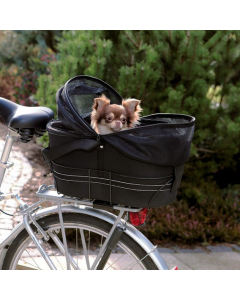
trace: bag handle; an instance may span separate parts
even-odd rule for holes
[[[42,154],[46,162],[50,162],[58,158],[75,150],[81,150],[90,151],[97,147],[100,143],[99,141],[90,139],[77,139],[70,142],[65,143],[54,147],[49,147],[45,148],[42,150]]]

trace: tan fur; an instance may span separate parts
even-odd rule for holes
[[[138,124],[139,114],[142,110],[140,106],[140,100],[134,99],[128,99],[122,101],[122,105],[118,105],[114,104],[110,105],[110,101],[104,94],[99,97],[94,99],[93,110],[91,116],[91,125],[94,130],[99,134],[107,134],[117,132],[121,130],[126,130],[132,128]]]

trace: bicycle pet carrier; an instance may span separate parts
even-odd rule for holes
[[[90,126],[90,118],[94,99],[104,93],[111,100],[111,104],[122,104],[122,98],[111,86],[99,79],[87,76],[78,76],[69,80],[57,93],[56,99],[58,108],[58,120],[53,120],[46,126],[49,134],[49,146],[42,151],[45,159],[51,166],[54,178],[55,186],[58,192],[71,197],[102,200],[112,204],[119,204],[134,207],[159,207],[169,204],[175,200],[180,183],[184,168],[184,163],[189,159],[191,141],[193,136],[195,121],[194,117],[178,114],[157,114],[141,117],[139,125],[135,128],[110,134],[102,135],[97,134]]]

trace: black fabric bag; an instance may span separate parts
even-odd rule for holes
[[[56,189],[61,193],[72,197],[102,200],[114,204],[119,204],[134,207],[159,207],[169,204],[175,200],[183,172],[185,162],[189,159],[191,143],[194,131],[195,117],[177,114],[156,114],[142,117],[138,126],[132,129],[104,135],[97,134],[90,126],[90,117],[94,98],[98,97],[103,93],[111,100],[111,104],[121,104],[122,98],[113,88],[106,83],[96,78],[82,75],[71,79],[57,92],[58,120],[54,120],[48,123],[47,128],[49,135],[49,147],[45,148],[42,153],[46,161],[51,165]]]

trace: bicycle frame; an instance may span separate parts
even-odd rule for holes
[[[4,176],[6,169],[12,167],[13,165],[12,163],[8,162],[8,160],[12,147],[13,141],[14,143],[14,138],[18,137],[18,134],[15,132],[9,129],[6,139],[4,149],[3,149],[0,161],[0,195],[1,193],[1,186]]]
[[[39,197],[39,201],[30,206],[23,202],[18,195],[10,194],[5,194],[0,191],[0,200],[15,199],[19,205],[20,212],[23,217],[23,221],[14,228],[11,233],[0,245],[0,268],[1,270],[7,250],[15,238],[22,230],[26,229],[29,235],[52,271],[56,269],[54,265],[39,242],[39,239],[30,226],[32,223],[37,228],[38,234],[43,238],[48,239],[48,234],[38,225],[37,220],[45,216],[53,214],[58,214],[62,230],[63,238],[63,245],[57,241],[59,248],[63,254],[66,254],[67,268],[70,269],[71,264],[75,270],[77,268],[68,252],[65,231],[63,225],[63,213],[71,213],[84,214],[98,218],[107,222],[112,226],[111,230],[106,239],[91,268],[91,269],[95,269],[103,257],[109,241],[114,234],[117,227],[121,227],[127,235],[128,235],[140,245],[152,259],[159,269],[168,269],[167,265],[151,242],[140,232],[133,226],[122,219],[123,214],[128,211],[138,211],[141,209],[127,208],[119,206],[114,206],[113,209],[119,210],[118,216],[105,210],[97,209],[93,208],[93,203],[91,202],[63,196],[63,195],[57,193],[53,186],[49,186],[42,185],[39,189],[37,193]],[[12,166],[8,161],[14,139],[18,134],[11,130],[9,130],[1,158],[0,165],[0,188],[6,169]],[[56,202],[56,206],[52,206],[44,209],[38,210],[40,204],[46,201],[52,201]],[[65,202],[72,203],[72,205],[64,204]]]

